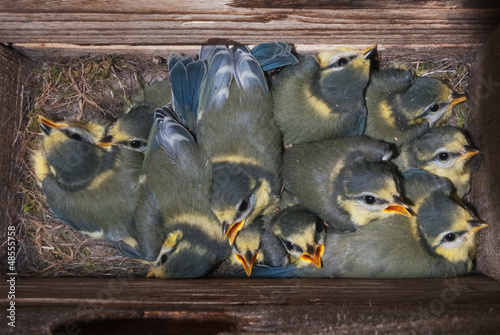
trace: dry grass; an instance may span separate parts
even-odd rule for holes
[[[42,114],[53,120],[88,120],[96,118],[116,118],[131,100],[133,93],[148,83],[167,77],[166,64],[155,59],[138,59],[127,57],[104,56],[62,60],[58,62],[45,62],[40,64],[33,73],[27,87],[29,102],[26,113],[29,121],[21,136],[23,147],[21,154],[26,170],[26,176],[20,185],[20,191],[24,196],[24,210],[19,217],[22,225],[18,261],[19,272],[25,276],[66,276],[93,277],[144,276],[150,266],[137,261],[121,256],[118,250],[101,240],[94,239],[71,229],[58,220],[49,210],[41,189],[37,186],[36,179],[29,166],[29,158],[32,151],[38,147],[41,138],[39,126],[36,121],[36,115]],[[399,65],[413,68],[418,74],[436,77],[444,81],[458,93],[466,93],[468,89],[470,60],[454,58],[415,58],[395,52],[388,52],[380,56],[380,67]],[[457,105],[449,124],[466,128],[467,104]]]

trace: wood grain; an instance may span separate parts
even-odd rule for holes
[[[483,158],[481,166],[473,179],[472,190],[474,204],[481,216],[489,225],[480,235],[480,246],[477,258],[477,269],[500,281],[500,227],[499,223],[500,211],[499,201],[500,197],[500,119],[498,111],[500,104],[500,66],[499,62],[500,48],[500,26],[495,31],[480,52],[478,53],[471,72],[470,108],[469,117],[470,130],[478,148],[483,152]]]
[[[56,279],[34,279],[20,278],[17,283],[16,307],[20,333],[42,334],[55,329],[59,331],[75,327],[83,332],[111,327],[115,331],[124,330],[126,334],[131,333],[134,325],[140,325],[146,331],[167,325],[175,329],[221,329],[232,332],[242,332],[329,333],[334,331],[370,333],[377,331],[388,333],[401,333],[418,330],[429,332],[491,333],[500,331],[500,283],[490,279],[471,276],[463,278],[444,280],[258,280],[236,279],[185,280],[103,279],[60,278]],[[128,332],[119,324],[127,324]]]
[[[431,45],[450,44],[474,46],[484,42],[500,21],[500,5],[489,2],[475,4],[471,1],[448,1],[443,5],[438,5],[434,2],[418,1],[408,8],[399,2],[383,1],[375,7],[365,2],[350,2],[337,8],[323,7],[334,2],[316,1],[304,7],[300,1],[282,1],[278,8],[267,8],[262,0],[253,7],[243,6],[241,2],[207,1],[200,2],[170,1],[167,6],[164,1],[135,2],[131,1],[46,1],[24,0],[15,1],[1,0],[0,23],[0,41],[7,43],[66,43],[82,45],[111,45],[116,44],[139,45],[170,45],[214,43],[232,43],[236,42],[250,44],[279,40],[300,44],[417,44]]]
[[[21,144],[19,136],[25,122],[23,105],[24,101],[23,86],[31,70],[33,64],[22,56],[4,46],[0,46],[0,124],[1,128],[0,139],[0,191],[0,274],[5,275],[7,271],[7,230],[10,225],[19,229],[19,213],[22,209],[22,199],[18,192],[20,179],[23,173],[23,168],[18,158],[18,154]]]

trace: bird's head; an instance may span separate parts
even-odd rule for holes
[[[417,76],[410,87],[406,91],[395,97],[395,103],[408,121],[408,125],[419,124],[426,121],[431,127],[436,123],[445,121],[451,114],[452,106],[467,100],[467,96],[463,95],[455,94],[446,84],[439,80],[434,78]]]
[[[488,226],[485,222],[478,219],[471,214],[470,211],[455,202],[449,197],[438,191],[435,191],[427,197],[420,207],[416,218],[418,229],[426,242],[433,252],[443,257],[451,263],[466,262],[474,258],[477,247],[476,232]]]
[[[70,122],[62,123],[54,122],[40,115],[38,119],[41,127],[44,133],[43,144],[41,154],[35,156],[35,171],[44,164],[49,167],[47,172],[52,174],[63,184],[69,187],[79,187],[87,184],[97,177],[102,166],[103,158],[107,151],[100,147],[98,143],[98,139],[105,131],[104,127],[96,123],[90,123]],[[43,180],[43,176],[38,177]]]
[[[214,213],[222,225],[222,232],[223,236],[227,237],[231,246],[239,232],[244,226],[249,224],[269,206],[271,199],[271,188],[268,181],[263,178],[257,179],[247,173],[243,170],[238,168],[233,169],[223,165],[214,167],[211,199],[211,206]]]
[[[386,162],[370,162],[363,160],[359,160],[350,165],[343,178],[342,192],[336,195],[336,199],[331,200],[336,201],[349,213],[351,220],[359,226],[364,225],[371,221],[384,218],[390,215],[396,214],[410,217],[409,207],[402,198],[398,179],[395,174],[393,166]]]
[[[298,206],[294,206],[283,210],[276,217],[272,227],[273,232],[283,244],[286,250],[290,255],[292,261],[296,264],[300,262],[310,263],[321,269],[322,265],[322,258],[324,251],[324,243],[326,231],[326,225],[322,220],[312,213]]]

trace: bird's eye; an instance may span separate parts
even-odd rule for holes
[[[162,258],[160,260],[161,264],[167,263],[166,262],[168,258],[166,254],[164,254],[160,257]]]
[[[292,242],[288,241],[284,241],[284,242],[286,249],[291,250],[293,249],[294,245]]]
[[[374,204],[376,200],[374,196],[367,195],[363,197],[364,202],[369,205],[370,205]]]
[[[142,141],[138,140],[134,140],[130,142],[130,146],[135,149],[139,148],[143,145]]]
[[[323,232],[324,228],[324,225],[322,221],[317,221],[316,224],[316,232],[319,233]]]
[[[344,65],[348,64],[349,60],[347,58],[341,57],[343,58],[338,59],[336,63],[337,66],[339,67],[346,66]]]
[[[80,134],[76,133],[72,133],[69,137],[75,140],[80,141],[82,140],[82,136]]]
[[[453,233],[449,233],[445,235],[444,238],[447,242],[452,242],[456,239],[456,235]]]
[[[445,161],[449,158],[449,154],[446,152],[442,152],[438,154],[438,156],[439,160],[444,161]]]
[[[430,106],[429,109],[430,112],[437,112],[439,110],[439,106],[438,104],[434,104]]]
[[[244,199],[240,204],[238,210],[240,213],[245,212],[248,208],[249,204],[249,200],[248,199]]]

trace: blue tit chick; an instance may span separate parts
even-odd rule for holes
[[[306,266],[315,266],[321,269],[322,264],[321,260],[324,252],[324,245],[326,230],[326,224],[318,217],[309,211],[298,205],[287,207],[270,216],[270,220],[266,220],[262,234],[261,245],[263,256],[261,263],[274,267],[284,267],[294,263],[297,267]]]
[[[294,267],[270,269],[256,267],[252,276],[266,277],[341,278],[441,278],[461,276],[470,272],[473,266],[472,262],[477,250],[476,233],[488,225],[474,216],[469,211],[451,198],[452,187],[449,181],[422,170],[412,170],[404,171],[404,186],[408,200],[412,202],[416,215],[411,217],[397,216],[381,219],[361,227],[355,232],[337,232],[326,236],[323,268],[300,268]]]
[[[232,245],[232,252],[234,257],[230,259],[232,264],[242,266],[247,276],[250,277],[254,265],[260,262],[262,258],[261,241],[261,236],[263,224],[264,221],[262,215],[253,221],[252,224],[246,226],[241,229],[238,234]]]
[[[210,198],[212,209],[222,225],[222,231],[232,245],[238,233],[245,225],[249,225],[260,215],[272,212],[278,201],[282,184],[280,173],[282,162],[282,141],[281,134],[274,121],[272,113],[272,102],[266,79],[260,66],[245,46],[235,46],[229,50],[225,47],[215,46],[207,46],[202,49],[202,55],[206,55],[207,73],[201,87],[198,109],[198,126],[197,139],[209,156],[213,165],[213,184]]]
[[[285,190],[294,198],[296,202],[321,218],[334,230],[353,231],[369,222],[396,214],[407,216],[411,215],[406,204],[402,198],[399,183],[394,166],[388,161],[392,154],[389,144],[377,141],[365,136],[357,136],[299,144],[284,151],[283,176]]]
[[[205,275],[219,262],[231,255],[231,249],[221,235],[219,222],[211,210],[209,200],[212,181],[212,166],[208,157],[186,128],[179,124],[176,116],[169,105],[156,112],[140,180],[137,198],[135,218],[140,253],[145,260],[155,262],[148,276],[159,278],[193,278]]]
[[[282,71],[277,74],[271,85],[274,102],[273,110],[276,122],[283,134],[283,140],[285,145],[316,141],[325,139],[359,135],[363,135],[366,119],[366,109],[364,97],[366,87],[369,81],[370,69],[370,58],[376,51],[376,45],[361,51],[357,51],[347,48],[334,51],[322,52],[316,55],[299,55],[299,60],[297,64],[285,67]]]
[[[398,167],[402,171],[412,168],[419,168],[450,180],[454,187],[459,198],[463,198],[469,189],[472,171],[471,158],[480,153],[480,151],[474,148],[465,133],[457,127],[437,127],[431,129],[413,141],[402,145],[398,156],[393,161]]]
[[[403,144],[415,139],[440,122],[444,122],[451,114],[453,106],[466,100],[466,96],[456,94],[443,82],[435,78],[416,76],[412,71],[392,68],[373,72],[370,82],[366,91],[366,104],[368,113],[367,118],[365,134],[374,138],[395,144],[398,148]]]
[[[56,123],[39,116],[39,122],[45,134],[41,149],[34,154],[33,159],[36,173],[40,180],[50,208],[59,218],[72,228],[96,238],[104,238],[129,257],[140,258],[137,249],[137,242],[134,237],[133,216],[134,195],[143,160],[143,154],[135,150],[133,142],[122,137],[123,141],[118,146],[111,142],[109,137],[103,142],[96,140],[109,132],[92,122],[86,124],[69,122],[65,123]],[[125,125],[123,129],[131,129]],[[123,124],[120,119],[117,123]]]

